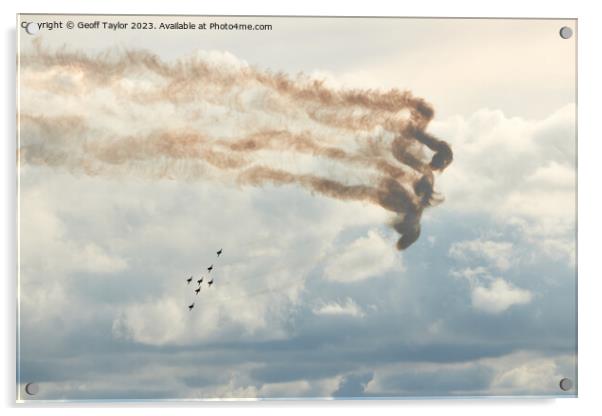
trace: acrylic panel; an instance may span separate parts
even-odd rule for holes
[[[493,19],[227,16],[17,15],[18,247],[17,401],[83,401],[245,399],[475,397],[509,396],[570,397],[577,396],[576,121],[577,20],[571,19]]]

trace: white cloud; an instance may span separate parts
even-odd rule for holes
[[[156,345],[162,345],[177,338],[182,336],[187,331],[193,331],[189,326],[191,319],[190,313],[179,303],[174,299],[168,298],[150,301],[146,303],[139,303],[129,306],[125,309],[124,314],[113,322],[113,335],[117,338],[133,339],[139,342]],[[210,324],[209,330],[217,324],[213,320],[215,316],[208,317],[204,314],[203,324]]]
[[[83,247],[79,248],[79,256],[81,256],[81,263],[78,267],[85,271],[101,273],[110,273],[123,270],[128,266],[125,260],[117,257],[110,256],[100,247],[92,242],[88,242]]]
[[[533,294],[528,290],[516,287],[511,283],[500,277],[493,277],[487,268],[480,266],[470,267],[458,270],[453,270],[449,273],[454,277],[464,279],[469,283],[472,305],[477,310],[492,314],[499,314],[505,311],[514,305],[527,304],[533,299]]]
[[[235,400],[240,399],[254,399],[258,397],[263,397],[255,386],[251,385],[240,385],[233,379],[227,384],[214,386],[202,390],[202,396],[199,398],[206,398],[214,400],[217,399],[226,400],[231,399]],[[190,397],[195,397],[193,391],[193,396],[181,396],[185,398]]]
[[[52,201],[53,207],[49,206],[52,196],[52,190],[41,187],[23,190],[21,194],[21,203],[19,212],[21,263],[22,270],[27,276],[26,282],[37,283],[48,273],[54,273],[63,278],[66,274],[79,271],[102,274],[108,274],[126,269],[127,265],[126,259],[109,252],[109,244],[100,245],[89,236],[83,235],[76,239],[69,235],[69,227],[61,217],[61,212],[56,209],[56,201]],[[34,270],[40,274],[33,273]]]
[[[508,118],[501,111],[480,110],[467,118],[459,117],[433,122],[431,129],[435,133],[449,141],[454,149],[454,161],[436,183],[446,199],[446,206],[471,212],[484,212],[493,214],[502,219],[512,215],[525,216],[535,220],[528,201],[538,201],[530,194],[535,190],[545,194],[549,192],[557,203],[549,205],[550,211],[536,212],[540,217],[561,216],[573,210],[574,186],[569,186],[574,178],[575,166],[575,156],[574,105],[567,105],[543,120],[526,120],[519,118]],[[511,195],[519,195],[527,201],[516,206],[507,202]],[[558,205],[564,207],[561,212]]]
[[[536,353],[524,351],[519,351],[500,357],[484,359],[482,363],[492,368],[495,372],[489,391],[490,394],[504,395],[521,394],[553,394],[558,395],[563,393],[559,388],[559,383],[562,378],[567,377],[576,381],[576,357],[570,355],[542,356]],[[575,393],[574,390],[567,393]]]
[[[324,277],[329,280],[340,282],[355,282],[378,276],[396,267],[400,272],[402,269],[399,253],[392,249],[393,243],[384,239],[376,230],[370,230],[366,236],[357,239],[348,245],[340,252],[332,254],[325,267],[324,272]]]
[[[513,245],[509,242],[502,242],[479,239],[457,242],[452,244],[449,250],[449,255],[456,260],[466,261],[483,260],[501,270],[508,270],[513,264]]]
[[[454,161],[437,182],[437,188],[445,198],[445,203],[439,208],[455,212],[483,215],[492,218],[502,226],[513,226],[518,228],[525,242],[539,249],[539,255],[554,259],[565,259],[570,267],[574,264],[574,252],[576,223],[575,186],[576,165],[575,160],[575,104],[568,104],[542,120],[529,120],[516,117],[511,118],[498,111],[482,109],[467,117],[453,117],[446,120],[432,122],[431,131],[450,142],[454,151]],[[497,264],[504,269],[505,260]]]
[[[473,307],[484,312],[494,314],[498,314],[506,310],[512,306],[529,303],[532,299],[532,295],[530,291],[518,288],[501,278],[495,278],[490,284],[485,286],[477,285],[473,286],[471,295]]]
[[[228,51],[218,50],[207,50],[197,49],[194,54],[195,61],[207,62],[221,71],[228,70],[242,70],[248,68],[249,64],[245,60],[238,57]]]
[[[472,281],[480,276],[488,276],[488,271],[485,267],[479,266],[474,268],[466,268],[459,270],[453,270],[449,273],[455,277],[462,277],[470,281]]]
[[[60,206],[69,200],[61,198],[69,193],[66,186],[61,193],[55,193],[53,187],[36,186],[21,190],[19,212],[19,298],[22,310],[27,313],[27,320],[22,325],[36,325],[41,332],[46,331],[45,325],[53,328],[52,322],[56,320],[75,322],[85,319],[95,313],[84,306],[80,297],[73,293],[73,285],[79,282],[83,283],[92,277],[100,280],[110,278],[113,274],[127,270],[129,265],[126,257],[112,246],[111,239],[98,240],[94,235],[76,232],[77,225],[71,224]],[[82,195],[74,191],[70,198],[76,199]],[[103,308],[99,305],[95,305],[97,313]],[[79,309],[77,314],[70,313],[75,308]],[[80,201],[80,207],[85,205],[85,201]],[[100,225],[102,220],[98,217]]]
[[[21,305],[37,331],[52,327],[54,319],[62,319],[65,331],[101,315],[113,323],[113,336],[153,345],[187,345],[203,341],[247,338],[280,339],[286,336],[286,320],[299,302],[309,274],[333,252],[342,252],[345,246],[337,236],[350,227],[373,227],[382,225],[388,215],[380,208],[357,202],[346,202],[300,192],[291,187],[230,189],[218,183],[131,180],[122,182],[112,178],[91,177],[40,168],[29,167],[22,172],[21,211]],[[215,258],[215,250],[220,247],[225,250],[214,271],[216,284],[196,297],[183,280],[192,273],[196,276]],[[393,242],[377,236],[380,251],[374,254],[380,259],[397,256]],[[193,301],[197,302],[192,314],[185,307]],[[115,297],[123,299],[113,304],[104,304]],[[69,313],[74,307],[81,311],[76,316]],[[104,290],[92,294],[98,286]]]
[[[575,265],[576,259],[576,246],[574,241],[568,241],[567,239],[557,238],[546,238],[539,241],[539,246],[543,251],[549,258],[563,258],[567,260],[571,265]]]
[[[523,395],[527,394],[558,395],[564,394],[559,388],[559,382],[564,376],[576,381],[576,357],[569,355],[549,355],[536,352],[519,350],[502,356],[482,358],[460,363],[430,362],[416,362],[392,363],[374,368],[374,374],[372,379],[367,385],[365,391],[377,395],[394,390],[396,382],[392,387],[391,382],[399,379],[400,375],[407,374],[403,380],[408,387],[413,387],[410,381],[411,377],[415,377],[419,380],[424,380],[425,374],[433,385],[447,381],[449,391],[453,394],[480,395]],[[566,393],[575,394],[575,389]],[[482,380],[475,383],[475,378]],[[416,387],[421,388],[418,383]]]
[[[317,315],[346,315],[360,318],[365,316],[365,312],[354,300],[350,298],[346,298],[345,302],[341,303],[337,302],[331,302],[323,304],[313,309],[313,313]]]
[[[542,384],[549,385],[550,381],[557,382],[562,378],[557,373],[557,368],[555,362],[550,359],[542,359],[524,363],[516,367],[511,368],[497,376],[495,380],[495,386],[502,388],[511,388],[522,392],[538,390],[542,389]]]
[[[258,392],[258,397],[285,397],[289,398],[302,397],[309,397],[320,398],[331,397],[333,393],[337,388],[341,379],[340,375],[335,377],[325,378],[310,381],[302,379],[288,382],[272,383],[267,383],[262,385]]]
[[[537,168],[534,173],[527,177],[527,182],[536,186],[544,186],[552,188],[558,188],[562,189],[564,188],[573,189],[575,185],[576,175],[576,171],[568,166],[553,161],[548,164]]]

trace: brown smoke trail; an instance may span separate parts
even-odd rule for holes
[[[19,163],[60,167],[90,175],[117,175],[140,174],[150,177],[212,179],[210,172],[221,172],[243,185],[260,187],[266,184],[299,186],[330,198],[370,202],[396,214],[392,227],[401,234],[396,247],[408,248],[420,235],[420,220],[424,209],[440,201],[434,191],[434,173],[445,169],[454,159],[449,145],[425,132],[435,113],[428,103],[406,91],[393,90],[387,91],[330,88],[324,82],[302,75],[291,76],[257,69],[240,62],[219,63],[202,54],[170,63],[147,51],[106,52],[95,56],[64,49],[49,51],[38,42],[31,53],[21,55],[20,75],[22,96],[20,112],[21,140],[19,151]],[[342,175],[322,170],[305,172],[274,165],[278,155],[303,155],[358,174],[364,183],[350,184]],[[38,107],[42,96],[67,109],[61,112]]]

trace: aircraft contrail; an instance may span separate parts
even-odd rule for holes
[[[337,88],[303,74],[291,75],[258,69],[226,53],[202,52],[170,63],[147,50],[111,50],[95,55],[63,49],[48,50],[37,40],[32,51],[21,55],[19,70],[22,94],[19,112],[20,131],[19,164],[42,165],[90,175],[129,176],[199,180],[230,180],[241,185],[260,187],[267,184],[299,186],[326,197],[369,202],[396,214],[391,226],[400,234],[397,249],[408,248],[420,236],[420,221],[424,209],[442,200],[434,191],[435,172],[444,170],[453,160],[451,146],[425,131],[435,112],[428,103],[406,91]],[[289,161],[310,157],[312,162],[286,166],[277,160],[285,154]],[[359,184],[348,179],[348,171],[361,180]]]

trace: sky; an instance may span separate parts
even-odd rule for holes
[[[546,20],[137,17],[101,17],[107,21],[231,21],[273,24],[272,32],[43,30],[35,37],[19,31],[19,349],[17,382],[38,382],[41,391],[27,400],[81,400],[160,399],[576,395],[557,388],[564,376],[576,381],[576,230],[575,41],[560,39],[558,29],[575,21]],[[418,209],[419,238],[403,251],[395,248],[400,235],[391,225],[406,212],[392,211],[370,198],[337,198],[304,181],[254,181],[239,173],[238,166],[261,164],[305,178],[314,174],[347,185],[370,185],[388,177],[371,164],[364,143],[373,139],[375,155],[396,142],[387,122],[414,123],[410,115],[360,106],[349,111],[327,103],[320,109],[273,88],[270,79],[280,72],[301,87],[318,80],[326,91],[358,89],[378,101],[393,88],[408,90],[435,108],[423,131],[452,147],[454,160],[442,169],[421,167],[442,202]],[[297,143],[302,139],[345,151],[343,158],[292,145],[280,150],[281,135],[266,149],[237,154],[230,139],[264,130],[289,132]],[[194,295],[184,279],[201,274],[212,263],[215,285]],[[434,151],[409,140],[406,148],[411,155],[428,159]],[[219,139],[231,152],[213,160]],[[165,84],[173,72],[185,80],[181,84]],[[22,16],[23,21],[49,21],[49,16]],[[250,74],[251,81],[240,81],[240,74]],[[269,80],[256,85],[257,75]]]

